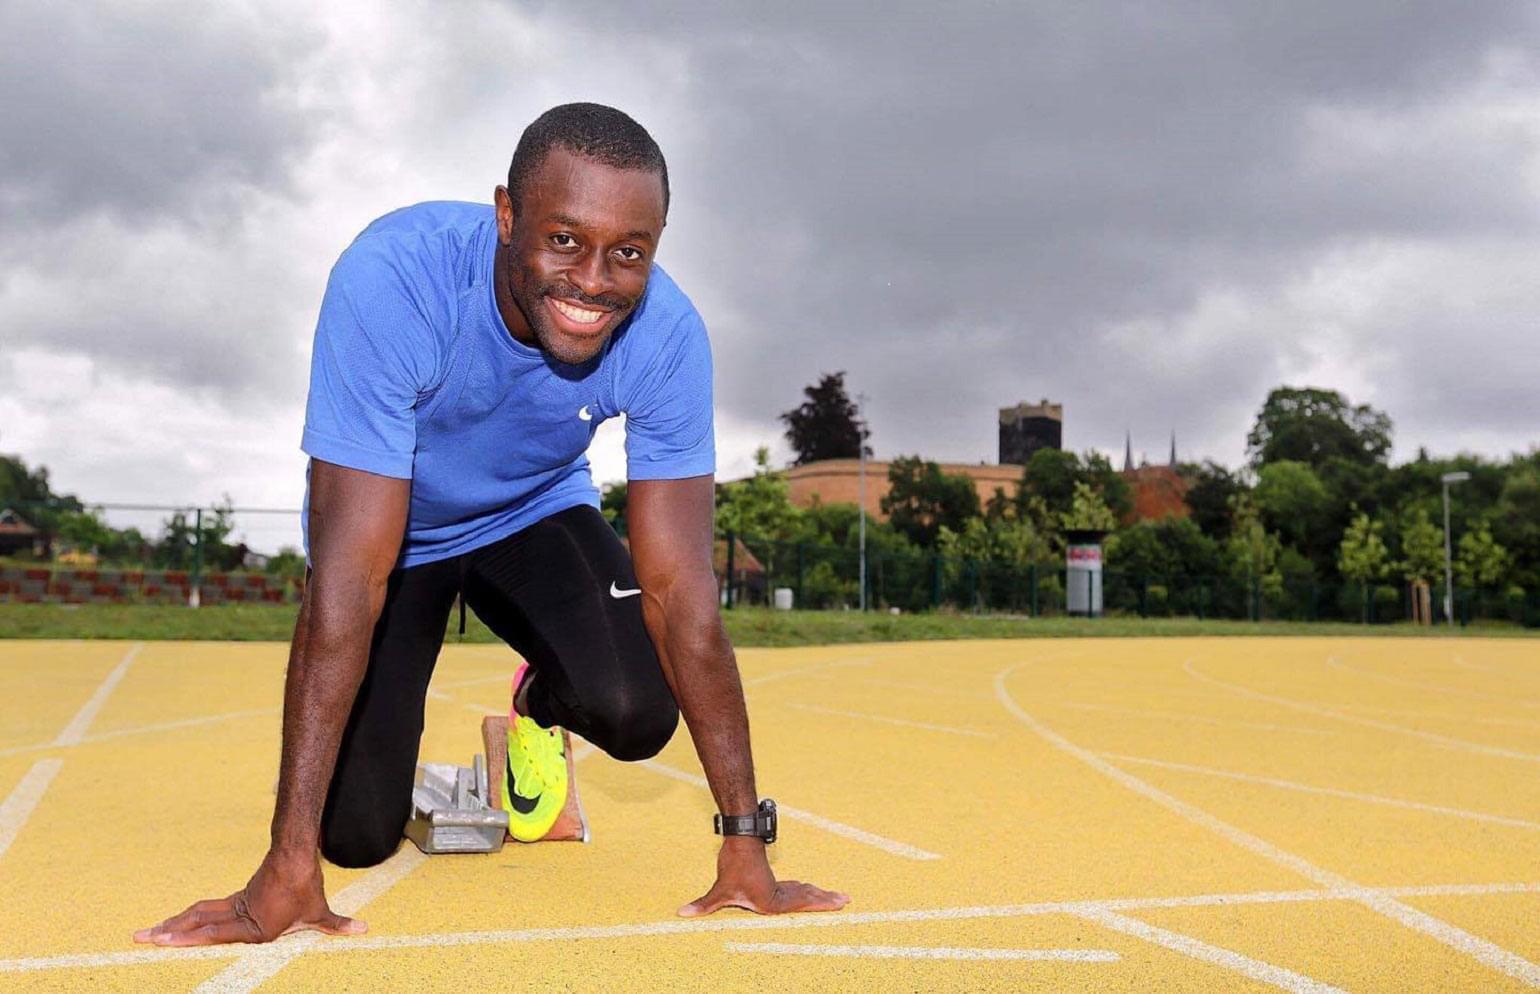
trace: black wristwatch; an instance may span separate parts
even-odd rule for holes
[[[714,815],[714,832],[719,835],[728,836],[756,836],[767,844],[775,842],[777,837],[777,814],[775,802],[769,798],[760,801],[756,813],[752,815],[736,816],[725,816],[721,814]]]

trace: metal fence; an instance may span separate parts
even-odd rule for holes
[[[1329,582],[1302,575],[1270,580],[1229,576],[1154,576],[1109,569],[1102,573],[1103,615],[1124,616],[1390,623],[1414,617],[1414,594],[1409,584]],[[915,551],[884,551],[867,549],[867,605],[877,609],[910,612],[941,609],[1047,617],[1067,614],[1067,574],[1062,561],[1021,565],[959,558]],[[797,608],[855,608],[860,602],[860,554],[854,549],[808,543],[783,543],[730,534],[719,535],[717,565],[724,606],[773,604],[776,588],[788,589]],[[1540,592],[1455,589],[1454,612],[1457,622],[1498,621],[1540,627]],[[1444,588],[1440,583],[1430,589],[1431,620],[1444,623]]]

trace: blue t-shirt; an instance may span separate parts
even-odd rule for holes
[[[562,509],[599,503],[585,451],[602,421],[625,413],[628,479],[684,479],[715,472],[711,359],[705,326],[691,302],[663,270],[654,265],[644,297],[599,354],[583,365],[566,365],[512,338],[495,304],[492,272],[497,240],[492,206],[437,201],[402,209],[376,220],[345,250],[330,274],[315,337],[302,450],[315,459],[412,482],[410,509],[399,566],[412,566],[457,555],[496,541]]]

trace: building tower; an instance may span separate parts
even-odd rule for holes
[[[1176,438],[1174,428],[1171,433],[1171,443],[1169,460],[1168,465],[1174,469],[1178,466],[1178,462]]]
[[[1123,473],[1131,472],[1134,468],[1131,444],[1131,430],[1126,431],[1125,450],[1125,455],[1123,467]]]
[[[999,462],[1003,464],[1026,464],[1034,452],[1043,448],[1062,449],[1063,405],[1058,403],[1052,403],[1045,398],[1038,404],[1021,403],[1013,407],[999,409]]]

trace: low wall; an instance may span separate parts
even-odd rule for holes
[[[69,570],[23,567],[0,567],[0,602],[117,603],[187,603],[192,593],[192,577],[188,571],[92,569]],[[200,577],[198,585],[200,602],[204,604],[239,602],[285,603],[298,599],[299,586],[286,578],[262,574],[206,573]]]

